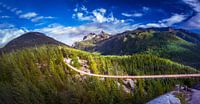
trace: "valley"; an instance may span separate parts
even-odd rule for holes
[[[200,19],[200,0],[0,0],[0,104],[200,104]]]
[[[138,53],[130,55],[101,55],[98,53],[93,53],[75,49],[69,46],[58,43],[55,39],[50,42],[47,42],[49,38],[42,34],[43,39],[42,43],[40,40],[41,36],[31,32],[32,33],[27,33],[13,40],[1,49],[2,54],[0,56],[0,99],[0,103],[45,103],[52,104],[59,103],[64,104],[67,102],[70,104],[74,104],[82,102],[83,104],[87,103],[94,104],[111,103],[144,104],[161,95],[174,90],[177,84],[190,87],[199,82],[199,75],[200,71],[194,67],[185,65],[165,58],[162,58],[156,55],[143,53]],[[185,97],[181,96],[180,101],[184,101]],[[27,38],[31,36],[35,38]],[[9,45],[12,43],[17,45]],[[11,46],[13,48],[6,48]],[[34,42],[31,40],[34,39]]]

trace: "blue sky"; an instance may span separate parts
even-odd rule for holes
[[[47,35],[63,42],[70,45],[74,43],[73,42],[81,40],[83,36],[91,32],[99,33],[102,30],[111,34],[114,34],[128,30],[132,30],[141,27],[147,28],[150,27],[166,27],[170,26],[173,27],[186,29],[195,32],[200,33],[200,0],[0,0],[0,45],[3,45],[15,38],[26,32],[32,31],[36,31],[44,33]]]

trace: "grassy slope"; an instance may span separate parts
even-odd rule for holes
[[[134,92],[130,94],[124,93],[121,88],[119,89],[116,82],[122,83],[122,80],[107,79],[102,82],[99,78],[89,77],[85,79],[73,71],[68,68],[63,61],[63,57],[69,57],[73,59],[73,57],[80,57],[80,59],[84,59],[89,61],[89,65],[93,66],[93,70],[96,70],[96,73],[101,73],[108,72],[108,74],[116,74],[116,72],[119,74],[144,74],[177,73],[196,73],[197,71],[193,68],[184,66],[165,59],[149,55],[141,55],[141,54],[130,56],[102,56],[95,54],[88,53],[83,51],[67,48],[51,46],[44,46],[39,48],[25,49],[17,52],[6,54],[0,56],[0,103],[26,104],[31,103],[36,104],[40,103],[45,104],[56,104],[54,103],[62,104],[106,104],[117,104],[115,103],[123,104],[125,103],[130,104],[132,103],[137,104],[141,104],[146,102],[151,99],[168,91],[172,89],[176,83],[191,85],[195,80],[191,79],[175,79],[171,80],[167,79],[153,80],[137,80]]]

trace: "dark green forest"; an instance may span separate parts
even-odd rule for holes
[[[105,79],[81,75],[75,72],[68,67],[63,60],[66,58],[71,58],[73,62],[73,66],[80,68],[81,66],[79,62],[78,63],[78,58],[84,60],[88,60],[87,64],[88,64],[93,73],[101,74],[118,75],[136,75],[153,74],[192,73],[199,73],[199,71],[191,67],[176,63],[167,59],[164,59],[157,56],[141,54],[137,54],[124,56],[102,56],[96,53],[90,53],[66,47],[62,46],[52,46],[44,46],[32,48],[28,48],[21,50],[15,52],[5,53],[0,56],[0,104],[142,104],[152,99],[169,91],[173,90],[176,84],[191,86],[198,80],[196,79],[169,79],[165,78],[161,79],[140,79],[134,81],[135,87],[130,93],[126,93],[123,89],[123,87],[118,85],[123,85],[123,80],[119,79],[113,79],[105,78]]]

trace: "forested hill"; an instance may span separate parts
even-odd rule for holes
[[[191,79],[165,79],[143,80],[141,79],[137,80],[127,79],[127,80],[103,78],[98,78],[87,76],[81,75],[75,72],[68,67],[63,60],[66,59],[71,59],[71,65],[72,65],[81,70],[86,66],[91,73],[115,75],[134,75],[155,74],[200,73],[196,69],[176,63],[172,61],[154,56],[153,55],[137,54],[130,56],[103,56],[96,54],[89,53],[82,51],[63,46],[50,45],[34,48],[28,48],[14,52],[4,54],[0,56],[0,103],[3,104],[56,104],[66,104],[66,102],[69,104],[117,104],[143,104],[154,98],[167,92],[174,89],[174,85],[179,84],[186,85],[190,86],[198,80],[190,78]]]
[[[174,61],[200,69],[200,55],[199,57],[200,49],[200,35],[182,29],[164,28],[148,28],[146,29],[141,28],[131,31],[127,31],[113,36],[109,38],[99,42],[95,43],[87,43],[93,41],[82,41],[78,43],[75,44],[75,48],[82,49],[92,52],[98,52],[104,55],[129,55],[137,53],[153,54],[161,57],[170,59]],[[88,44],[92,44],[93,45],[88,45]]]
[[[62,45],[67,46],[67,45],[52,38],[45,35],[45,34],[37,32],[30,32],[26,33],[15,39],[14,39],[4,46],[1,50],[1,51],[5,52],[9,52],[15,50],[24,48],[35,47],[43,45]]]

